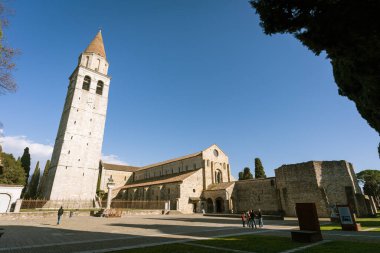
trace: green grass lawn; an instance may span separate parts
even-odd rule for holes
[[[129,249],[131,250],[115,251],[118,253],[160,253],[164,252],[177,253],[204,253],[231,252],[231,250],[236,250],[249,251],[259,253],[276,253],[291,249],[309,245],[310,244],[292,242],[290,238],[273,236],[256,235],[250,234],[252,235],[235,236],[220,238],[216,238],[208,240],[194,241],[188,243],[177,243],[143,248]],[[311,253],[320,253],[318,252],[328,253],[332,252],[337,253],[341,252],[348,253],[370,253],[379,252],[380,247],[380,243],[359,242],[349,241],[331,241],[302,250],[296,252]]]
[[[224,251],[219,250],[207,248],[196,247],[184,244],[180,244],[176,243],[174,244],[169,244],[151,247],[141,248],[132,249],[123,251],[115,251],[118,253],[166,253],[164,252],[171,253],[212,253],[222,252]]]
[[[308,248],[302,251],[298,251],[296,252],[303,253],[321,253],[319,252],[328,253],[333,253],[331,252],[337,253],[341,252],[348,253],[372,253],[379,252],[380,248],[380,244],[378,243],[361,242],[343,241],[333,241],[331,242],[325,243],[320,245]]]
[[[216,238],[208,240],[196,241],[195,244],[206,245],[223,248],[231,249],[235,249],[245,251],[251,251],[259,253],[268,253],[284,251],[290,249],[299,247],[304,245],[304,244],[291,241],[289,238],[283,237],[272,236],[256,235],[244,235],[242,236],[236,236],[220,238]]]
[[[244,235],[242,236],[237,236],[218,238],[207,240],[193,241],[189,242],[191,245],[184,243],[169,244],[157,246],[133,249],[122,251],[116,251],[119,253],[154,253],[158,252],[185,253],[197,253],[208,252],[212,253],[223,252],[231,252],[231,249],[234,250],[250,251],[258,253],[275,253],[303,246],[306,244],[292,242],[290,238],[272,236],[250,235]],[[215,247],[219,249],[214,249],[206,246]]]
[[[362,230],[371,229],[367,231],[376,232],[380,232],[380,216],[378,213],[377,217],[373,218],[357,218],[356,221],[361,224],[362,228]],[[321,230],[324,231],[337,230],[341,230],[341,225],[338,223],[331,223],[329,224],[321,225]]]

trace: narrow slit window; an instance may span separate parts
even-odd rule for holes
[[[86,56],[86,66],[88,69],[89,61],[89,56]]]

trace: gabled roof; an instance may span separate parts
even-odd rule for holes
[[[202,152],[207,150],[211,148],[215,148],[213,149],[217,148],[225,155],[227,156],[225,152],[216,144],[212,144],[212,145],[202,151]]]
[[[104,45],[101,32],[99,29],[99,31],[92,41],[85,50],[84,52],[89,53],[95,53],[105,58],[106,58],[106,54],[105,52]]]
[[[201,155],[202,155],[202,151],[200,152],[195,153],[180,157],[164,161],[142,167],[138,170],[143,170],[148,169],[154,167],[160,166],[166,164],[171,163],[185,159],[191,158],[194,157]]]
[[[155,167],[179,161],[186,159],[191,158],[198,156],[202,156],[203,152],[208,149],[212,147],[216,147],[224,153],[216,144],[214,144],[209,147],[201,151],[191,154],[179,157],[152,164],[141,167],[127,166],[123,166],[126,168],[127,167],[133,168],[129,171],[137,171],[149,169]],[[124,170],[122,169],[115,169],[116,167],[114,166],[122,166],[124,165],[116,165],[108,164],[109,167],[111,165],[114,169],[112,170]],[[112,169],[111,167],[108,169]]]
[[[108,170],[123,171],[129,172],[133,172],[141,168],[139,167],[137,167],[125,165],[113,164],[101,162],[101,163],[103,167],[104,168]]]
[[[181,182],[192,175],[197,172],[197,170],[193,170],[195,171],[192,171],[180,174],[174,174],[173,176],[169,177],[166,176],[162,177],[157,177],[149,179],[149,181],[141,182],[136,183],[128,184],[117,189],[122,189],[135,188],[140,187],[157,185],[171,183],[177,182]]]
[[[213,184],[209,185],[207,189],[207,190],[212,191],[220,190],[224,190],[226,189],[235,183],[236,182],[222,182],[224,183]]]

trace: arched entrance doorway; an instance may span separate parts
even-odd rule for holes
[[[216,211],[217,213],[221,213],[224,212],[225,208],[224,207],[224,200],[220,197],[219,197],[215,200],[216,202]]]
[[[213,202],[211,198],[208,198],[206,203],[207,205],[207,213],[213,213],[214,211]]]

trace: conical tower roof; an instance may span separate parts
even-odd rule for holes
[[[106,55],[103,42],[101,31],[99,29],[99,31],[92,41],[88,46],[85,51],[85,52],[90,53],[95,53],[105,58],[106,58]]]

